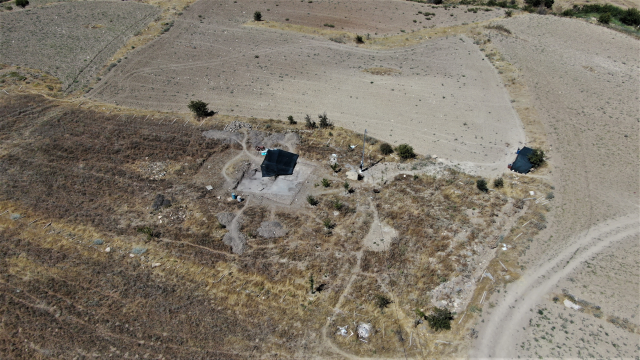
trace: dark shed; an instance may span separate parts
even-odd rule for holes
[[[267,150],[265,158],[261,166],[262,177],[269,177],[283,175],[291,175],[296,165],[299,155],[282,150]]]

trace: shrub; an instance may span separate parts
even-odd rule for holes
[[[327,230],[330,230],[334,228],[335,226],[335,224],[330,221],[332,220],[328,219],[325,219],[323,222],[323,224]]]
[[[362,36],[360,35],[356,35],[355,41],[359,44],[363,44],[364,42],[364,40]]]
[[[307,198],[307,202],[312,206],[316,206],[318,204],[318,200],[313,197],[312,195],[308,195]]]
[[[450,330],[451,326],[450,324],[453,319],[453,315],[448,309],[444,308],[440,308],[436,307],[433,311],[433,314],[426,316],[426,320],[428,321],[429,325],[432,329],[436,331],[443,330]]]
[[[544,151],[540,149],[534,149],[532,153],[528,156],[528,158],[533,167],[538,167],[542,165],[545,162],[544,157]]]
[[[308,115],[309,114],[305,115],[305,124],[306,128],[310,129],[314,129],[317,127],[316,122],[311,120],[310,116]]]
[[[554,3],[554,0],[544,0],[544,5],[547,9],[551,9]]]
[[[321,181],[321,183],[323,187],[328,188],[330,185],[330,181],[328,179],[324,178]]]
[[[623,24],[631,26],[640,26],[640,12],[638,9],[634,8],[630,8],[625,11],[624,12],[620,18],[620,20]]]
[[[511,10],[505,10],[505,17],[510,18],[508,17],[512,17],[513,13],[513,11]]]
[[[384,310],[387,306],[393,302],[390,299],[383,295],[378,295],[380,294],[376,295],[375,296],[375,302],[376,306],[381,310]]]
[[[208,108],[208,104],[200,100],[193,100],[189,103],[188,108],[199,118],[200,118],[208,116],[213,115],[214,112],[209,110]]]
[[[602,24],[609,24],[611,21],[611,15],[608,13],[603,13],[605,14],[600,14],[600,16],[598,18],[598,22]]]
[[[333,126],[333,125],[329,120],[325,111],[323,114],[319,114],[318,116],[319,120],[319,127],[323,129],[326,128],[332,128]]]
[[[332,205],[335,210],[341,210],[344,206],[344,205],[339,199],[335,199],[337,200],[332,201]]]
[[[483,192],[488,192],[488,189],[486,180],[482,179],[480,179],[476,181],[476,185],[478,189],[479,190]]]
[[[331,169],[336,173],[340,171],[340,168],[338,163],[333,163],[335,164],[330,165]]]
[[[345,181],[343,185],[343,186],[345,190],[345,191],[349,192],[350,188],[350,183],[349,185],[348,181]]]
[[[262,21],[262,15],[260,11],[255,11],[253,15],[254,22],[255,21]]]
[[[573,12],[573,10],[569,9],[564,10],[561,14],[561,15],[566,17],[570,17],[574,15]]]
[[[379,148],[381,153],[384,155],[388,155],[393,153],[394,151],[391,145],[390,145],[386,143],[381,143]]]
[[[290,125],[294,125],[298,123],[294,120],[294,119],[292,115],[289,115],[288,118],[287,118]]]
[[[27,0],[16,0],[16,6],[24,8],[29,5],[29,1]]]
[[[554,199],[554,197],[555,197],[553,192],[548,192],[546,196],[546,199],[549,200]]]
[[[498,178],[494,180],[494,187],[498,188],[502,188],[504,186],[504,182],[503,178]]]
[[[408,159],[413,158],[416,156],[413,149],[410,145],[406,144],[400,144],[395,150],[402,159]]]

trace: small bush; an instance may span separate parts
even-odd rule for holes
[[[359,44],[363,44],[364,42],[364,40],[362,36],[360,35],[356,35],[356,37],[355,42]]]
[[[29,1],[27,0],[16,0],[15,2],[16,6],[23,8],[24,8],[29,5]]]
[[[493,182],[495,188],[502,188],[504,186],[504,182],[503,178],[498,178],[494,180],[494,184]]]
[[[413,158],[416,156],[413,149],[410,145],[406,144],[400,144],[395,150],[399,156],[403,159],[408,159]]]
[[[379,294],[375,296],[375,303],[377,307],[381,310],[383,310],[389,306],[392,302],[390,299],[383,295],[379,295]]]
[[[386,143],[381,143],[379,148],[381,153],[384,155],[388,155],[393,153],[394,151],[391,145],[390,145]]]
[[[549,200],[554,199],[555,196],[553,192],[548,192],[546,195],[546,199]]]
[[[287,118],[290,125],[294,125],[298,123],[294,120],[294,119],[292,115],[289,115],[288,118]]]
[[[316,206],[318,204],[318,200],[313,197],[312,195],[308,195],[307,198],[307,202],[312,206]]]
[[[564,10],[561,14],[563,16],[568,17],[572,17],[574,15],[573,10],[569,9]]]
[[[314,129],[317,128],[316,122],[311,120],[310,116],[308,115],[309,114],[305,115],[305,124],[306,128],[310,129]]]
[[[334,228],[335,226],[335,224],[329,219],[325,219],[323,222],[324,227],[328,230],[330,230]]]
[[[321,181],[321,183],[323,187],[328,188],[330,185],[330,181],[328,179],[324,178]]]
[[[533,166],[534,167],[538,167],[542,165],[545,162],[544,157],[544,151],[540,149],[534,149],[532,153],[528,156],[528,159]]]
[[[344,207],[344,205],[339,199],[335,199],[337,200],[332,201],[332,205],[334,209],[339,211],[340,210]]]
[[[513,11],[511,10],[505,10],[505,17],[510,18],[508,17],[512,17],[513,13]]]
[[[333,163],[335,164],[330,165],[331,169],[336,173],[340,171],[340,167],[338,163]]]
[[[436,307],[433,311],[433,314],[426,316],[426,320],[428,321],[429,325],[432,329],[436,331],[445,330],[451,330],[451,320],[453,320],[453,315],[448,309],[444,308],[440,308]]]
[[[199,118],[205,117],[213,115],[213,112],[208,109],[208,104],[200,100],[193,100],[189,103],[188,108]]]
[[[479,190],[483,192],[488,192],[488,189],[486,180],[482,179],[480,179],[476,181],[476,185],[478,189]]]
[[[255,11],[253,15],[254,22],[255,21],[262,21],[262,15],[260,11]]]
[[[350,188],[350,183],[349,185],[348,181],[345,181],[343,185],[343,186],[345,190],[345,191],[349,192]]]
[[[326,128],[332,128],[333,126],[333,125],[329,120],[325,111],[323,114],[319,114],[318,116],[319,120],[319,127],[323,129]]]
[[[610,14],[608,13],[603,13],[605,14],[601,14],[598,18],[598,22],[606,25],[610,23],[612,18]]]

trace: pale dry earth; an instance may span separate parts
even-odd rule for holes
[[[639,284],[640,270],[637,263],[639,222],[638,206],[639,170],[639,116],[638,41],[625,35],[577,20],[545,16],[527,15],[500,22],[513,32],[513,36],[495,38],[494,42],[505,58],[519,68],[532,94],[535,106],[548,133],[549,151],[556,201],[550,217],[550,229],[541,235],[521,262],[527,266],[524,277],[491,298],[498,303],[484,324],[478,323],[480,331],[473,357],[637,357],[640,337],[607,321],[607,316],[616,316],[638,326]],[[554,294],[561,293],[563,289],[583,300],[601,307],[605,316],[600,318],[568,309],[552,301]]]
[[[525,142],[524,132],[497,73],[472,40],[464,36],[451,36],[431,40],[415,46],[393,50],[372,50],[301,34],[244,26],[243,22],[251,19],[251,14],[241,12],[230,2],[224,6],[208,2],[197,2],[186,10],[169,32],[123,61],[88,94],[90,98],[130,107],[185,111],[189,100],[200,99],[211,104],[212,108],[223,113],[285,120],[289,114],[299,121],[308,113],[317,121],[317,114],[325,111],[335,124],[357,131],[367,130],[370,135],[395,145],[408,142],[421,154],[433,154],[460,162],[480,163],[486,173],[499,173],[512,158],[516,148]],[[373,66],[397,69],[402,73],[394,76],[378,76],[362,71]],[[450,9],[464,15],[463,9]]]
[[[159,10],[153,6],[132,2],[91,1],[89,2],[68,2],[44,7],[0,13],[0,63],[17,65],[40,69],[59,78],[63,85],[63,90],[85,89],[114,53],[126,43],[127,39],[143,28],[159,14]]]

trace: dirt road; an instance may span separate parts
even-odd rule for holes
[[[607,221],[592,228],[581,234],[562,251],[552,258],[541,262],[537,268],[531,270],[523,278],[507,287],[505,298],[500,300],[491,316],[480,331],[476,344],[476,352],[472,357],[499,357],[510,358],[516,356],[517,330],[527,323],[531,309],[536,306],[560,279],[567,276],[582,263],[616,242],[638,234],[640,230],[637,212],[626,216]]]

